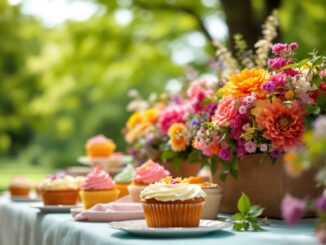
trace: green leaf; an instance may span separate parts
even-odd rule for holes
[[[237,220],[242,220],[244,217],[241,213],[237,213],[233,215],[232,218],[232,219]]]
[[[211,159],[210,167],[211,173],[215,174],[217,170],[218,164],[218,158],[217,156],[213,156]]]
[[[288,64],[290,65],[283,66],[281,69],[283,70],[292,68],[296,68],[296,64]]]
[[[176,153],[171,150],[165,150],[167,151],[163,151],[163,154],[162,152],[161,158],[164,162],[170,160],[176,156]]]
[[[211,127],[215,127],[214,123],[210,122],[204,122],[204,125]]]
[[[242,214],[245,214],[249,212],[251,204],[249,199],[247,195],[244,193],[243,192],[239,200],[238,201],[237,206],[239,210]]]
[[[302,60],[296,64],[296,68],[297,66],[298,68],[308,63],[310,60],[309,58],[306,58]]]
[[[258,205],[254,205],[250,207],[249,214],[250,215],[254,217],[258,217],[259,216],[263,213],[264,209],[265,208],[263,208]]]
[[[243,227],[244,226],[240,223],[233,223],[233,225],[232,229],[235,231],[241,231]]]

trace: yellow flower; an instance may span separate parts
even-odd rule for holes
[[[252,93],[256,94],[257,98],[265,98],[266,92],[262,89],[262,85],[268,80],[269,76],[268,72],[266,70],[253,68],[254,69],[246,69],[242,70],[239,74],[234,75],[229,78],[229,82],[221,89],[223,96],[231,95],[235,98],[249,95]]]
[[[292,90],[290,90],[286,92],[285,95],[284,95],[287,100],[293,100],[294,98],[294,91]]]
[[[176,152],[180,151],[184,151],[189,143],[189,138],[187,134],[187,130],[184,124],[180,123],[176,123],[172,124],[168,131],[168,135],[170,138],[170,142],[172,150]]]
[[[136,112],[131,115],[127,122],[127,131],[125,135],[125,137],[128,143],[132,143],[135,139],[145,133],[147,129],[157,121],[160,111],[160,110],[156,108],[152,108],[142,112]]]

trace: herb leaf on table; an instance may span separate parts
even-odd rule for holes
[[[249,197],[244,193],[242,193],[242,194],[238,201],[237,205],[239,212],[235,214],[232,216],[233,222],[233,230],[236,231],[247,231],[251,229],[253,231],[261,231],[263,230],[259,224],[257,219],[262,213],[264,209],[261,206],[257,205],[252,205],[251,207],[251,203]]]

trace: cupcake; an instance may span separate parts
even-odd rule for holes
[[[15,177],[14,177],[10,180],[8,188],[11,195],[12,196],[17,196],[28,197],[31,187],[31,182],[23,176],[17,176]]]
[[[87,175],[83,184],[82,185],[80,193],[84,208],[86,209],[90,208],[96,204],[101,203],[106,203],[114,201],[118,199],[119,191],[116,187],[115,183],[109,175],[102,169],[100,165],[97,165],[92,172]]]
[[[44,205],[76,205],[77,199],[79,188],[78,184],[74,177],[67,175],[63,175],[54,175],[50,176],[42,181],[38,186],[44,203]]]
[[[134,175],[135,171],[135,169],[132,164],[128,164],[121,172],[114,177],[114,180],[116,184],[117,189],[120,190],[119,197],[119,198],[125,196],[129,194],[128,189],[128,185],[131,183],[133,175]]]
[[[116,146],[112,140],[107,138],[103,135],[97,135],[97,136],[90,138],[87,142],[86,147],[87,155],[92,158],[99,158],[110,157],[114,151],[116,147]]]
[[[206,182],[203,178],[199,177],[191,177],[186,179],[185,178],[185,182],[191,184],[196,184],[200,186],[206,194],[206,198],[204,207],[203,208],[202,219],[216,219],[218,214],[220,204],[222,196],[222,188],[220,188],[217,184]]]
[[[156,163],[151,160],[148,160],[148,161],[136,169],[136,172],[133,179],[132,183],[128,186],[128,190],[131,196],[132,203],[133,202],[140,202],[140,194],[143,189],[150,184],[157,182],[166,177],[170,174],[169,171],[165,170],[164,167]]]
[[[141,201],[144,211],[145,219],[148,227],[198,227],[202,213],[202,209],[204,205],[206,195],[199,185],[190,184],[186,183],[182,183],[174,179],[173,182],[168,183],[158,182],[147,187],[141,192]]]

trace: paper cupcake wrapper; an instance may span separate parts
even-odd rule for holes
[[[120,198],[129,194],[128,187],[129,184],[116,183],[116,187],[119,191],[120,189],[119,198]]]
[[[150,203],[142,202],[145,217],[146,221],[148,227],[198,227],[200,219],[202,213],[202,209],[204,205],[204,200],[203,202],[195,203],[170,204],[160,203]]]
[[[24,196],[28,197],[30,190],[30,188],[28,187],[19,187],[11,186],[13,187],[9,187],[9,190],[12,196]]]
[[[202,214],[201,218],[204,219],[215,219],[217,218],[221,200],[222,196],[222,190],[220,189],[203,189],[207,195],[206,196],[205,201],[205,205],[204,205]]]
[[[59,191],[42,191],[42,198],[45,205],[72,205],[76,204],[78,195],[78,190],[65,190],[67,191],[61,190],[57,190]]]
[[[131,185],[128,186],[128,190],[131,197],[131,201],[133,202],[137,202],[140,203],[141,201],[140,195],[141,191],[145,189],[148,186],[139,186],[131,184]]]
[[[112,189],[114,190],[106,190],[100,191],[102,190],[94,191],[80,191],[80,195],[85,209],[88,209],[99,203],[106,203],[114,201],[118,199],[119,193],[120,191],[116,189]]]

